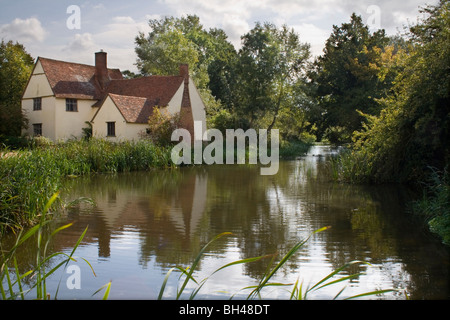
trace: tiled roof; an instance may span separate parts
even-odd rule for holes
[[[180,76],[149,76],[139,78],[123,80],[115,80],[110,82],[106,89],[108,93],[131,96],[142,97],[146,97],[150,106],[167,106],[170,101],[180,87],[183,82],[183,78]]]
[[[74,63],[61,61],[39,57],[39,61],[40,61],[51,87],[56,97],[63,98],[92,99],[101,99],[104,95],[101,90],[99,84],[95,78],[95,67],[83,64]],[[122,79],[122,75],[119,69],[108,69],[108,74],[111,79]]]
[[[106,90],[113,99],[127,122],[142,123],[147,123],[149,117],[153,111],[153,107],[158,106],[164,107],[167,106],[183,82],[183,77],[179,76],[151,76],[133,79],[119,80],[112,80],[107,87]],[[141,101],[145,101],[144,105]]]
[[[147,99],[143,97],[126,96],[114,94],[110,93],[109,96],[113,101],[121,113],[124,118],[127,122],[136,123],[147,123],[148,119],[152,112],[152,107],[147,104]]]

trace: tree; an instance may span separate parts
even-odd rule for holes
[[[153,26],[157,21],[153,21],[152,25],[153,30],[146,39],[142,32],[136,39],[137,46],[136,50],[138,57],[137,65],[142,74],[149,75],[173,75],[179,73],[179,66],[181,63],[188,64],[192,68],[196,68],[199,59],[195,44],[188,40],[180,30],[174,27],[168,28],[162,33],[156,33],[158,29]]]
[[[366,170],[364,174],[368,180],[379,182],[394,181],[412,182],[425,181],[431,166],[436,170],[443,171],[448,168],[450,157],[450,102],[449,98],[450,88],[450,48],[448,40],[450,39],[450,0],[441,0],[437,6],[431,6],[422,10],[429,16],[410,28],[409,37],[410,49],[402,54],[395,64],[400,65],[400,71],[395,79],[395,84],[388,96],[380,100],[383,110],[379,116],[366,116],[368,123],[363,130],[355,134],[354,158],[362,159],[366,165]]]
[[[281,124],[276,122],[281,113],[302,114],[301,106],[297,103],[295,87],[298,83],[304,81],[305,67],[310,54],[310,46],[301,42],[299,35],[285,25],[279,28],[269,23],[257,23],[253,29],[242,37],[243,46],[239,52],[235,67],[236,80],[234,89],[235,93],[235,104],[237,113],[246,118],[250,127],[267,127],[269,130]]]
[[[142,75],[173,75],[178,73],[179,64],[184,63],[189,65],[190,73],[207,107],[207,114],[210,114],[221,108],[220,104],[216,99],[226,98],[225,82],[219,83],[223,78],[226,66],[229,65],[229,61],[236,54],[233,46],[228,41],[225,32],[219,29],[205,30],[197,16],[190,15],[181,18],[167,17],[163,19],[152,19],[148,21],[152,31],[147,35],[141,33],[135,38],[136,46],[135,50],[138,57],[136,64]]]
[[[21,129],[26,126],[26,119],[22,113],[21,104],[22,95],[34,64],[34,59],[26,51],[23,45],[11,41],[7,42],[2,40],[0,47],[0,136],[14,136],[16,137],[21,135]]]
[[[223,30],[219,29],[210,29],[209,34],[214,40],[213,54],[209,60],[207,70],[210,82],[209,81],[209,86],[211,93],[217,100],[221,102],[221,105],[229,111],[233,109],[234,105],[233,94],[233,85],[235,84],[236,78],[235,66],[237,57],[237,53],[233,45],[227,40],[227,36]]]
[[[324,54],[318,58],[315,64],[315,71],[312,75],[312,79],[317,85],[318,100],[324,116],[324,126],[322,132],[327,127],[342,127],[348,136],[351,136],[352,132],[361,128],[364,119],[357,110],[373,115],[377,115],[381,109],[376,99],[381,98],[384,93],[384,89],[390,85],[380,79],[378,75],[380,68],[380,56],[389,39],[385,35],[384,30],[379,30],[371,34],[367,26],[363,24],[360,16],[352,14],[350,23],[343,23],[340,27],[333,26],[333,32],[327,40],[324,50]]]

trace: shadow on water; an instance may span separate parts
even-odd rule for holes
[[[349,295],[383,288],[405,288],[412,299],[449,299],[449,251],[412,218],[407,209],[411,196],[408,190],[399,186],[357,186],[337,184],[329,180],[327,158],[338,151],[328,146],[314,146],[307,155],[296,160],[281,162],[278,174],[273,176],[261,176],[258,167],[245,165],[226,165],[204,166],[161,171],[129,173],[76,178],[67,182],[68,200],[89,196],[96,204],[79,203],[66,210],[58,220],[58,224],[76,222],[71,228],[58,235],[51,250],[60,251],[69,250],[87,225],[89,230],[77,254],[88,260],[95,269],[97,277],[83,271],[83,291],[61,290],[60,296],[71,298],[90,298],[90,294],[112,279],[111,298],[155,299],[167,269],[176,265],[188,266],[204,244],[218,234],[227,231],[234,234],[215,243],[202,261],[199,270],[205,277],[219,266],[235,260],[268,254],[287,252],[293,244],[324,225],[332,228],[317,235],[280,271],[279,281],[294,282],[299,277],[307,283],[317,281],[333,270],[353,260],[362,260],[372,263],[371,267],[355,267],[366,273],[349,283],[347,290]],[[265,270],[268,260],[232,268],[220,276],[209,280],[200,298],[225,297],[219,291],[227,290],[226,298],[244,287],[255,283]],[[25,265],[33,263],[32,254],[25,249],[20,259]],[[314,298],[331,299],[341,288],[331,292],[325,291]],[[380,298],[389,299],[404,298],[394,293]],[[277,291],[268,297],[285,298]]]

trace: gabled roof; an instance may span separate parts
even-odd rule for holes
[[[167,106],[170,101],[182,84],[184,79],[182,76],[148,76],[139,78],[122,80],[114,80],[109,83],[106,89],[106,92],[121,95],[140,97],[145,97],[149,106]]]
[[[126,96],[114,94],[107,94],[112,100],[122,115],[125,120],[130,123],[147,123],[149,117],[152,113],[153,108],[146,103],[147,99],[143,97]]]
[[[39,57],[37,61],[40,61],[55,96],[59,98],[93,99],[97,100],[101,99],[104,95],[98,82],[95,77],[95,67],[87,65],[62,61]],[[108,69],[108,74],[111,79],[122,79],[122,75],[119,69]]]

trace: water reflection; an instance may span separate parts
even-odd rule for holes
[[[347,272],[365,271],[366,274],[352,281],[346,292],[353,294],[384,288],[406,288],[412,299],[449,299],[449,252],[416,223],[404,209],[410,199],[408,191],[397,186],[370,187],[337,184],[329,181],[326,158],[337,150],[319,146],[312,149],[308,155],[294,161],[281,162],[277,176],[261,176],[259,168],[252,166],[204,166],[173,170],[96,176],[68,181],[67,188],[71,190],[67,200],[90,196],[95,202],[95,206],[81,202],[67,210],[58,223],[75,222],[74,226],[58,236],[51,250],[59,251],[70,250],[87,224],[90,228],[78,253],[92,264],[98,276],[95,280],[89,279],[88,293],[80,297],[85,298],[109,280],[113,280],[112,298],[126,298],[151,299],[155,298],[166,271],[176,265],[188,266],[204,244],[221,232],[230,231],[233,235],[216,242],[200,264],[199,279],[206,277],[217,267],[234,260],[275,253],[284,254],[294,243],[306,237],[313,231],[324,226],[332,226],[328,231],[318,234],[279,272],[278,281],[293,282],[299,277],[307,283],[317,281],[333,270],[352,260],[362,260],[372,263],[372,267],[357,267]],[[254,283],[266,269],[268,260],[233,268],[208,281],[204,297],[224,297],[215,291],[228,290],[227,298],[240,289]],[[330,291],[321,292],[315,298],[330,299],[342,288],[334,288]],[[382,297],[388,299],[401,298],[397,293]],[[167,291],[169,295],[175,290],[173,282]],[[277,291],[272,297],[285,297]],[[71,291],[66,297],[73,297]]]

